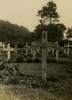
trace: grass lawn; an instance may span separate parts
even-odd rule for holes
[[[16,65],[17,65],[20,71],[21,75],[15,78],[16,79],[18,83],[21,82],[21,84],[16,84],[14,85],[10,84],[4,85],[4,84],[0,86],[0,97],[3,99],[0,99],[1,100],[72,100],[72,63],[62,63],[64,64],[56,63],[48,63],[47,70],[47,82],[42,81],[41,78],[41,63],[8,63],[10,64],[6,64],[10,67]]]

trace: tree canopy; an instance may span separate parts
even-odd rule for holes
[[[59,16],[57,11],[55,10],[57,10],[57,6],[56,5],[53,1],[49,1],[46,6],[43,6],[41,11],[40,9],[38,12],[38,16],[39,16],[43,19],[39,22],[46,23],[49,21],[50,25],[52,22],[58,22],[59,20],[58,21]]]
[[[50,25],[44,25],[40,24],[36,27],[35,31],[35,35],[37,39],[41,39],[42,33],[42,31],[47,31],[48,35],[48,41],[57,41],[62,39],[63,37],[63,32],[65,31],[66,27],[62,24],[50,24],[52,25],[48,24]],[[52,33],[52,40],[51,40],[50,36]]]
[[[72,38],[72,28],[68,28],[67,33],[66,31],[67,38]]]
[[[12,43],[15,44],[16,43],[17,44],[22,43],[28,40],[29,40],[30,37],[29,36],[30,33],[28,29],[25,27],[14,24],[11,23],[7,21],[1,20],[0,21],[0,41],[7,43],[8,43],[8,42],[12,44]]]
[[[38,12],[38,16],[42,17],[41,18],[40,23],[37,27],[36,25],[35,34],[38,39],[42,37],[41,36],[42,31],[47,31],[48,33],[48,41],[58,41],[58,40],[63,38],[63,33],[66,29],[65,25],[61,23],[57,23],[55,22],[59,22],[59,16],[57,11],[57,7],[55,3],[53,1],[49,1],[46,6],[43,6],[41,11],[40,9]]]

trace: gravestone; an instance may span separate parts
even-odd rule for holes
[[[2,42],[0,42],[0,48],[2,46]]]
[[[42,47],[42,79],[46,81],[46,76],[47,78],[46,74],[47,68],[47,47],[54,47],[52,48],[57,47],[58,47],[58,43],[56,42],[47,42],[47,33],[48,32],[44,31],[42,33],[42,42],[32,42],[32,46],[35,47]],[[58,58],[58,50],[56,53],[56,57]]]
[[[17,56],[17,43],[15,46],[15,53]]]
[[[7,46],[3,43],[2,46],[3,49]]]
[[[65,45],[64,43],[64,54],[66,54],[66,50]]]
[[[69,50],[70,46],[68,41],[68,45],[64,45],[64,47],[66,50],[67,51],[66,54],[69,55]]]
[[[52,48],[52,54],[54,54],[54,48]]]
[[[7,48],[4,48],[3,51],[7,51],[7,55],[8,61],[10,58],[10,52],[15,50],[13,49],[15,48],[10,48],[10,44],[7,44]]]
[[[29,47],[27,42],[25,47],[24,45],[25,49],[26,47],[26,57],[28,54],[28,48],[30,48],[30,45]]]
[[[42,80],[43,78],[46,82],[46,78],[47,68],[47,46],[43,45],[42,48]],[[48,32],[44,31],[42,33],[42,43],[45,43],[46,45],[47,41],[47,33]]]
[[[69,56],[69,43],[68,41],[67,49],[67,53]]]
[[[59,59],[59,54],[58,50],[59,46],[57,41],[56,43],[57,43],[56,55],[56,61],[60,60]]]

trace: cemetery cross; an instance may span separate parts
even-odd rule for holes
[[[46,76],[47,70],[47,47],[51,47],[54,48],[58,46],[58,42],[47,42],[47,31],[42,31],[42,42],[32,42],[31,46],[34,47],[42,47],[42,79],[46,81],[47,75]],[[58,58],[58,48],[57,50],[57,60]]]
[[[10,48],[10,44],[7,44],[7,48],[4,48],[3,51],[7,51],[8,52],[7,57],[8,55],[8,61],[10,58],[10,52],[15,50],[13,49],[15,48]]]
[[[28,54],[28,49],[30,46],[29,47],[27,42],[25,47],[24,45],[25,49],[26,47],[26,57]]]

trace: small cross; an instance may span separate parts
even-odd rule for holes
[[[4,49],[6,45],[4,43],[0,42],[0,48],[1,46],[3,50]]]
[[[8,53],[8,54],[7,56],[9,61],[10,57],[10,52],[15,50],[13,49],[15,48],[10,48],[10,43],[9,45],[8,43],[7,48],[3,48],[3,51],[7,51]]]
[[[28,48],[30,48],[30,45],[29,47],[27,42],[25,47],[24,45],[25,49],[26,47],[26,55],[28,55]]]

